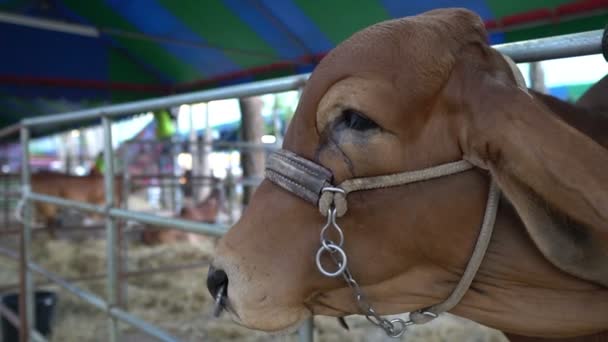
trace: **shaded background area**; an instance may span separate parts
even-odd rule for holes
[[[383,20],[416,14],[437,7],[466,7],[476,12],[485,20],[493,44],[602,28],[608,20],[608,0],[565,1],[561,0],[511,1],[491,0],[443,0],[411,1],[394,0],[320,1],[296,0],[181,0],[0,0],[0,41],[3,47],[0,57],[0,128],[14,123],[22,118],[126,101],[306,72],[310,72],[327,51],[359,29]]]

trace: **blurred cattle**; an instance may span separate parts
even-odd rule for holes
[[[70,200],[84,202],[97,205],[105,205],[104,179],[103,176],[98,174],[93,174],[85,176],[77,176],[60,173],[43,171],[39,173],[32,174],[31,183],[32,192],[64,198]],[[58,221],[60,208],[57,205],[35,201],[34,210],[35,220],[39,223],[49,227],[51,236],[55,236],[55,231]],[[115,177],[114,186],[114,191],[115,205],[121,204],[122,183],[119,177]]]
[[[176,218],[189,220],[206,223],[215,223],[221,210],[222,205],[225,199],[223,190],[219,187],[215,187],[206,199],[194,206],[184,207]],[[196,243],[209,239],[209,237],[201,235],[168,228],[146,228],[142,234],[142,242],[147,245],[155,245],[167,243],[173,243],[187,241],[187,242]]]

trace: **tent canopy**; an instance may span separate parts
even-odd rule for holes
[[[16,123],[22,118],[79,109],[87,107],[214,87],[310,71],[330,49],[359,29],[383,20],[412,15],[434,8],[453,6],[466,7],[476,12],[486,21],[492,44],[603,28],[608,19],[608,0],[565,1],[561,0],[449,0],[404,1],[400,0],[343,0],[321,1],[299,0],[86,0],[0,0],[0,41],[3,47],[0,56],[0,128]]]

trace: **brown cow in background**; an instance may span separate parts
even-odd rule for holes
[[[202,202],[194,206],[183,207],[177,218],[207,223],[215,223],[220,212],[222,204],[224,201],[224,191],[219,187],[215,187],[208,197]],[[202,235],[173,229],[161,228],[148,228],[143,231],[141,239],[144,244],[149,245],[155,245],[167,243],[173,243],[185,241],[196,243],[209,238]]]
[[[85,202],[96,205],[105,205],[104,179],[103,175],[95,174],[84,176],[77,176],[60,173],[44,171],[39,173],[32,174],[31,183],[31,188],[33,192],[64,198],[69,200]],[[55,205],[36,201],[34,204],[34,213],[36,221],[49,227],[51,236],[55,236],[55,230],[57,223],[59,207]],[[115,205],[121,204],[122,186],[122,180],[117,175],[114,182],[114,191]]]

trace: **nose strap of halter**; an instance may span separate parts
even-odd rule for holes
[[[316,163],[301,157],[292,152],[282,149],[272,153],[267,159],[266,165],[265,176],[272,182],[291,193],[307,201],[316,206],[323,188],[331,186],[332,173],[324,167]]]

